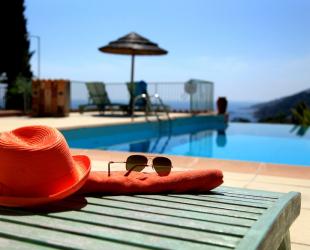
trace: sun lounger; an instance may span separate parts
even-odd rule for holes
[[[71,197],[63,201],[48,206],[37,211],[29,209],[16,209],[0,207],[0,246],[6,249],[95,249],[240,249],[246,250],[257,249],[290,249],[289,228],[300,212],[300,206],[301,198],[300,193],[293,192],[287,193],[280,193],[225,187],[219,187],[208,193],[202,194],[172,195],[99,196],[95,197]]]
[[[127,113],[128,111],[129,106],[127,104],[121,103],[113,103],[111,102],[105,87],[105,84],[101,82],[88,82],[86,84],[89,95],[89,100],[88,104],[82,105],[79,106],[80,113],[83,113],[86,107],[91,106],[96,106],[99,110],[100,111],[104,112],[108,109],[113,111],[118,110],[122,111]]]
[[[147,83],[143,81],[138,81],[131,83],[127,83],[127,87],[130,95],[130,101],[129,105],[131,109],[130,113],[132,114],[136,111],[144,111],[146,116],[150,113],[154,111],[157,115],[157,112],[165,112],[169,117],[169,113],[170,107],[164,104],[162,100],[158,94],[153,95],[149,95],[148,91],[147,90]]]

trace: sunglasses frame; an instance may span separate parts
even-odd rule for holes
[[[127,157],[126,161],[119,162],[111,161],[108,162],[108,176],[112,175],[111,174],[111,170],[110,169],[111,164],[116,163],[128,163],[128,159],[131,157],[142,157],[146,159],[146,164],[138,164],[133,167],[130,169],[129,170],[126,168],[128,170],[125,176],[127,176],[133,171],[135,167],[140,166],[145,166],[143,167],[152,166],[155,170],[157,172],[155,167],[154,166],[154,160],[162,159],[167,160],[170,162],[170,166],[169,174],[172,167],[173,167],[172,164],[171,160],[169,158],[160,156],[154,156],[146,157],[145,155],[141,155],[135,154],[136,155],[131,155]],[[148,164],[149,159],[152,159],[152,164]]]

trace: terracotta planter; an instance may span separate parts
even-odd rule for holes
[[[227,97],[219,97],[217,101],[217,106],[218,114],[225,114],[227,109],[228,102],[226,98]]]

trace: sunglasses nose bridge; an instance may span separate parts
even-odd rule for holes
[[[152,165],[153,163],[154,157],[147,157],[147,165]],[[152,164],[149,164],[150,163]]]

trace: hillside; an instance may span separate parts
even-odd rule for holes
[[[251,107],[255,110],[254,112],[254,116],[260,121],[265,121],[271,119],[277,118],[284,119],[290,116],[291,114],[291,109],[293,108],[302,101],[306,103],[309,108],[310,106],[310,89],[308,89],[293,95],[281,98],[267,102],[259,104],[258,104]]]

